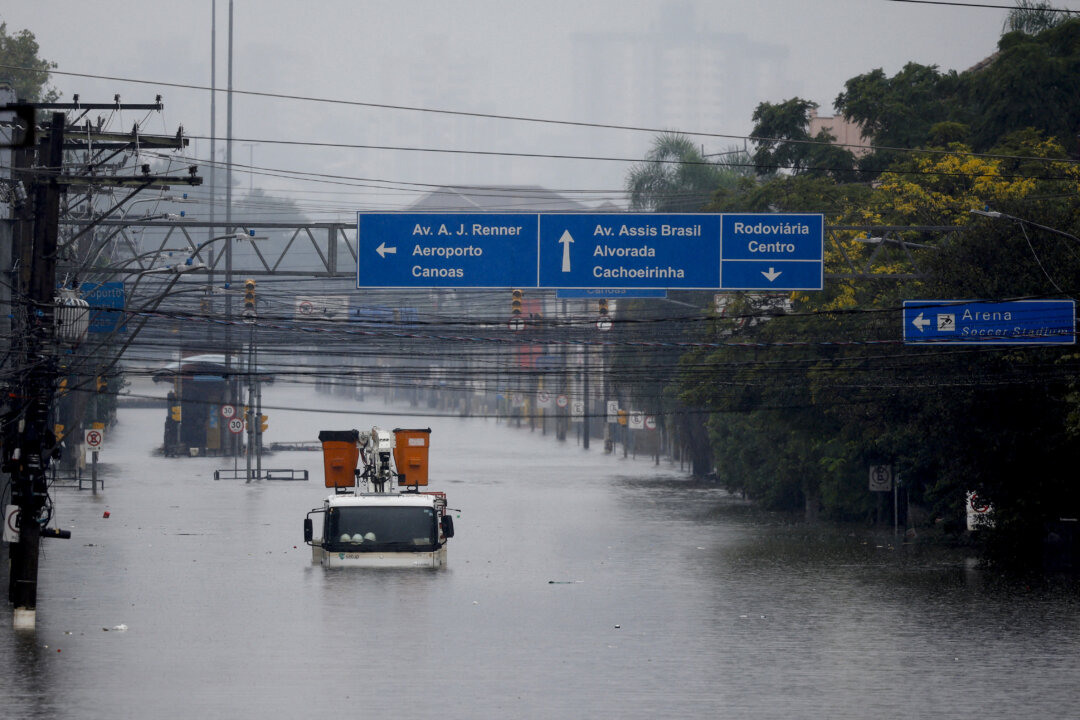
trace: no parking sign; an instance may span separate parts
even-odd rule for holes
[[[103,448],[104,432],[99,429],[87,429],[84,433],[84,443],[87,449],[93,451],[99,451]]]

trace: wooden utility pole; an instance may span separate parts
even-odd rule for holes
[[[56,262],[65,120],[64,113],[53,113],[49,136],[41,141],[38,152],[40,175],[34,183],[32,247],[22,247],[21,257],[30,261],[18,290],[23,296],[21,319],[26,352],[22,365],[16,400],[7,418],[9,445],[4,451],[11,478],[12,502],[19,507],[19,541],[10,546],[9,598],[14,607],[14,626],[21,629],[33,629],[36,623],[38,561],[42,526],[40,520],[48,501],[46,470],[56,441],[49,423],[57,375],[53,350],[54,298],[56,283]]]

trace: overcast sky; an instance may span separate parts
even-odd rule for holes
[[[891,76],[909,61],[962,71],[994,51],[1007,11],[879,0],[559,0],[525,4],[503,0],[400,0],[359,2],[352,0],[234,0],[233,89],[335,100],[729,135],[696,137],[707,153],[741,144],[757,103],[799,96],[819,103],[825,115],[847,79],[879,67]],[[236,183],[244,191],[252,184],[297,198],[319,220],[351,210],[401,207],[428,184],[519,184],[591,192],[577,197],[617,201],[632,159],[644,156],[655,133],[467,117],[235,94],[233,104],[234,162],[281,170],[378,181],[379,188],[244,175]],[[163,117],[147,120],[145,131],[174,133],[179,124],[194,138],[210,136],[210,93],[152,83],[209,86],[211,78],[211,0],[160,1],[156,0],[0,0],[0,17],[12,32],[25,28],[36,34],[42,58],[58,63],[58,71],[152,81],[151,85],[57,74],[51,80],[65,100],[108,101],[117,93],[127,102],[149,102],[160,92],[166,105]],[[273,141],[612,158],[583,160],[284,145]],[[217,0],[218,88],[227,85],[228,0]],[[226,133],[226,101],[222,92],[217,103],[218,137]],[[200,159],[209,156],[209,141],[197,139],[189,154]],[[128,112],[113,127],[127,129],[143,115]],[[1080,10],[1080,0],[1057,0],[1057,7]]]

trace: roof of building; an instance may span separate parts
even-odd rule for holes
[[[437,211],[524,212],[583,212],[591,210],[587,206],[565,197],[554,191],[538,186],[441,186],[423,196],[409,207],[408,211]]]

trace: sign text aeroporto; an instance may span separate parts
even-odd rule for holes
[[[609,213],[553,214],[503,213],[357,213],[357,287],[404,287],[624,289],[820,290],[823,286],[823,216],[816,214],[637,214]]]

